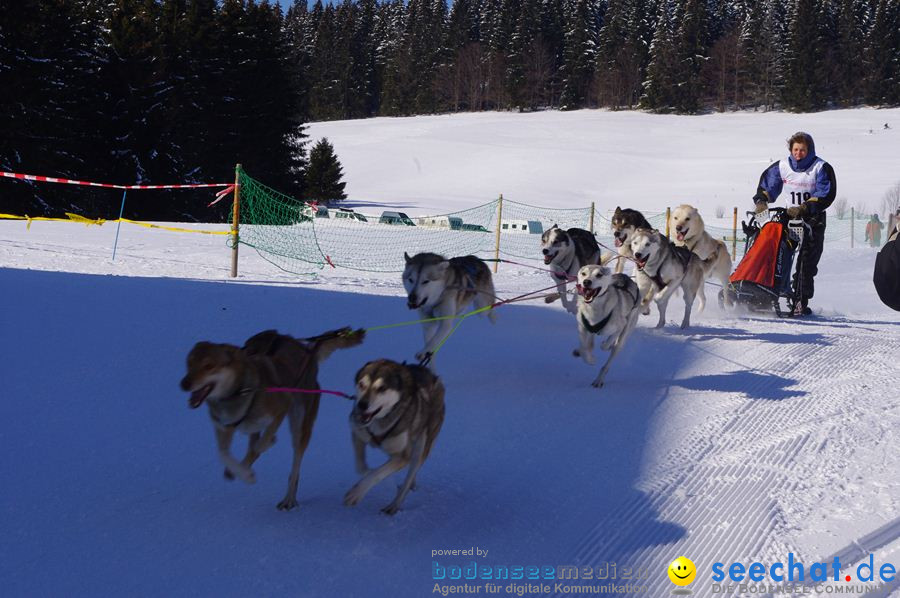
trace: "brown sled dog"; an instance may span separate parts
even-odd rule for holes
[[[250,485],[256,481],[252,466],[258,457],[275,443],[276,432],[287,415],[292,436],[293,458],[286,496],[276,505],[281,511],[297,507],[296,495],[302,458],[310,440],[319,405],[320,393],[269,392],[265,389],[281,387],[318,390],[318,366],[335,350],[359,345],[364,337],[364,331],[342,328],[313,338],[301,340],[269,330],[260,333],[247,340],[242,349],[233,345],[198,342],[187,357],[187,373],[181,382],[181,388],[191,393],[188,406],[196,408],[206,401],[215,431],[219,455],[226,468],[224,477],[231,479],[238,477]],[[249,435],[248,450],[243,460],[238,461],[229,450],[236,430]]]

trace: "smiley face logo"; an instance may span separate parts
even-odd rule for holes
[[[667,569],[668,575],[673,584],[680,586],[686,586],[693,582],[696,575],[696,567],[692,561],[686,557],[680,556],[671,563]]]

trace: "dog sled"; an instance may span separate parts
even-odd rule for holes
[[[799,219],[791,219],[784,208],[776,207],[761,213],[748,212],[749,222],[741,222],[746,238],[744,256],[731,276],[728,285],[720,293],[720,303],[724,303],[725,293],[735,302],[753,311],[767,311],[773,308],[778,317],[793,317],[802,297],[802,262],[797,258],[800,249],[811,232],[809,225]]]

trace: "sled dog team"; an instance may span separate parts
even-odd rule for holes
[[[566,309],[576,317],[580,343],[572,354],[594,365],[594,336],[602,337],[601,348],[610,354],[592,385],[600,388],[613,358],[621,351],[640,314],[648,314],[653,300],[660,314],[657,327],[663,327],[668,300],[679,287],[686,303],[681,328],[689,327],[693,299],[699,295],[701,311],[705,303],[704,280],[712,277],[727,285],[731,264],[725,244],[710,237],[697,210],[685,204],[673,210],[670,223],[675,235],[674,243],[651,226],[639,211],[617,208],[611,223],[617,253],[602,252],[593,234],[583,229],[552,227],[541,235],[542,256],[558,287],[547,303],[559,298]],[[293,456],[286,494],[276,507],[283,511],[296,507],[300,467],[318,413],[320,388],[317,378],[319,367],[334,351],[362,344],[365,331],[343,328],[302,340],[270,330],[252,336],[243,346],[198,342],[187,356],[187,372],[181,382],[192,409],[207,403],[225,479],[255,483],[254,462],[276,442],[276,434],[284,418],[288,418]],[[409,468],[394,500],[381,511],[391,515],[400,509],[434,443],[444,420],[444,386],[430,368],[380,359],[365,364],[355,375],[356,394],[349,421],[356,468],[362,478],[344,495],[344,505],[355,505],[376,485],[400,469]],[[491,307],[496,300],[491,273],[485,262],[474,256],[445,258],[433,253],[421,253],[411,257],[406,254],[403,281],[409,309],[417,309],[423,318],[424,345],[415,357],[426,364],[454,326],[453,317],[461,315],[470,304],[485,309],[492,324],[496,318]],[[390,457],[383,465],[370,470],[365,457],[368,445],[382,450]],[[230,452],[236,430],[249,437],[246,454],[241,461]],[[636,281],[621,273],[626,259],[635,261]],[[566,283],[576,281],[577,301],[567,297]],[[605,265],[617,259],[614,273]]]

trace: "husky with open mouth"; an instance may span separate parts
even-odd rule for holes
[[[595,336],[605,337],[600,348],[610,353],[600,372],[592,384],[595,387],[602,387],[611,362],[621,350],[636,324],[640,311],[640,294],[636,283],[624,274],[612,274],[608,268],[597,265],[587,265],[580,269],[577,276],[578,304],[577,318],[580,343],[580,347],[573,351],[573,355],[580,357],[588,364],[595,364],[593,349]]]
[[[356,373],[356,400],[350,416],[350,424],[357,472],[363,476],[344,496],[344,505],[355,506],[372,488],[392,474],[408,466],[407,475],[394,500],[382,510],[391,516],[398,511],[410,489],[414,487],[417,473],[427,458],[444,420],[444,388],[439,378],[423,366],[401,364],[385,359],[368,362]],[[389,461],[372,471],[368,468],[365,453],[367,445],[378,448],[389,454]]]
[[[704,221],[698,210],[692,206],[684,204],[673,209],[670,216],[670,228],[674,233],[674,245],[688,248],[704,261],[704,272],[705,278],[715,278],[723,288],[729,287],[732,264],[727,247],[723,241],[713,238],[705,229]],[[726,306],[730,306],[732,302],[731,293],[724,293],[724,301]]]
[[[655,301],[659,311],[659,319],[656,328],[664,327],[667,303],[676,289],[681,288],[684,296],[685,308],[681,328],[685,330],[690,324],[690,318],[693,301],[699,294],[701,311],[705,305],[704,282],[704,268],[710,265],[715,256],[711,256],[707,261],[702,260],[694,253],[684,247],[677,247],[664,235],[656,230],[638,228],[632,235],[630,245],[636,264],[636,279],[642,300],[642,313],[649,314],[649,301]]]
[[[544,264],[550,266],[551,274],[557,286],[557,295],[551,295],[545,300],[548,304],[559,298],[566,310],[573,314],[577,314],[577,299],[569,298],[566,292],[566,284],[574,280],[580,268],[588,264],[605,264],[612,256],[611,254],[603,255],[594,235],[589,231],[578,228],[561,229],[555,224],[543,233],[541,244]]]
[[[635,230],[639,228],[651,229],[652,225],[648,222],[641,212],[633,209],[617,207],[611,219],[611,230],[613,234],[615,246],[619,256],[616,261],[615,272],[622,273],[625,265],[626,259],[633,257],[630,245],[630,239]]]
[[[307,339],[299,339],[270,330],[262,332],[248,339],[243,348],[228,344],[200,342],[193,347],[187,358],[187,372],[180,384],[183,390],[191,393],[188,404],[192,408],[199,408],[205,401],[214,427],[219,455],[225,467],[225,478],[231,480],[237,477],[250,485],[257,481],[252,466],[259,456],[275,443],[277,431],[285,417],[289,419],[293,452],[293,460],[286,495],[277,506],[279,510],[288,510],[298,506],[296,495],[302,458],[309,442],[318,411],[320,394],[273,391],[274,388],[297,388],[314,391],[320,388],[317,379],[319,366],[333,351],[358,345],[363,341],[365,331],[345,328]],[[250,436],[246,455],[240,462],[231,452],[231,443],[236,430]]]

